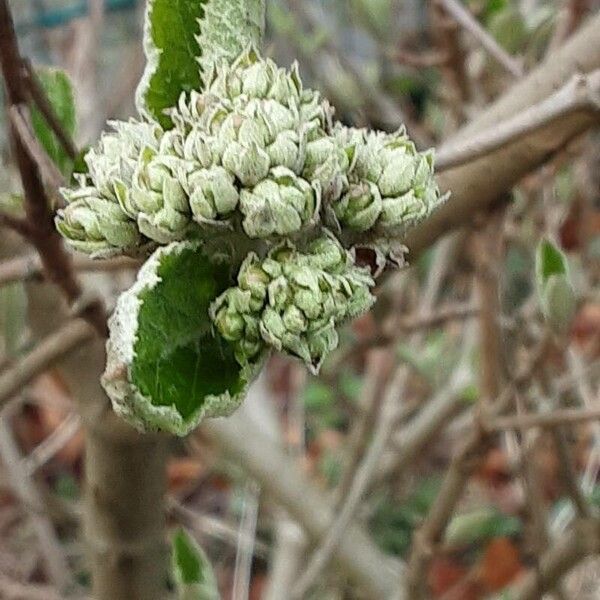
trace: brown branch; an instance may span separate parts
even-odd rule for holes
[[[484,402],[489,402],[498,397],[502,388],[503,378],[503,360],[502,333],[499,320],[501,314],[499,278],[502,232],[504,221],[502,212],[481,217],[486,221],[483,225],[473,236],[473,260],[475,267],[475,286],[477,297],[477,302],[480,307],[479,318],[480,352],[480,378],[481,396]]]
[[[563,409],[546,413],[534,414],[524,414],[497,418],[483,425],[488,432],[498,432],[506,430],[515,430],[535,428],[550,428],[562,425],[571,425],[580,424],[592,421],[600,420],[600,409],[590,409],[586,410],[578,409]]]
[[[455,144],[444,144],[436,153],[436,171],[439,173],[462,164],[478,159],[517,141],[543,128],[556,120],[577,112],[600,112],[600,69],[586,75],[574,75],[569,82],[554,94],[511,118],[464,140],[460,140]]]
[[[437,0],[450,15],[467,31],[476,38],[483,48],[500,64],[504,67],[506,71],[515,77],[520,78],[523,74],[523,69],[517,60],[508,54],[492,36],[487,32],[464,6],[456,0]]]
[[[25,104],[11,105],[8,110],[9,118],[14,129],[18,135],[21,143],[31,159],[37,166],[41,172],[45,184],[54,190],[58,190],[65,182],[63,176],[55,164],[49,157],[37,138],[32,128],[28,107]]]
[[[38,254],[29,256],[22,256],[7,260],[0,263],[0,287],[9,284],[20,281],[25,282],[43,280],[44,271]],[[80,256],[75,256],[72,264],[75,271],[80,272],[108,272],[139,268],[142,264],[140,260],[127,257],[120,257],[112,259],[100,260],[95,260]]]
[[[452,191],[451,199],[429,218],[410,232],[405,242],[410,251],[411,261],[440,237],[456,228],[470,223],[475,215],[496,201],[525,175],[545,162],[555,153],[564,149],[567,143],[600,121],[600,114],[596,111],[592,113],[578,112],[564,117],[537,131],[486,156],[442,173],[438,179],[441,189]],[[587,73],[600,68],[600,15],[595,15],[549,58],[520,81],[455,135],[448,143],[453,145],[510,118],[548,97],[570,80],[575,72]]]
[[[59,330],[42,341],[28,354],[22,358],[14,365],[0,375],[0,407],[10,400],[16,392],[51,365],[82,344],[93,338],[94,331],[84,319],[75,319],[62,326]]]
[[[29,238],[33,234],[33,229],[27,220],[4,213],[0,213],[0,226],[6,227],[11,229],[20,235],[25,238]]]
[[[548,591],[554,588],[565,574],[586,557],[600,552],[600,524],[596,518],[577,522],[573,530],[556,541],[553,545],[541,558],[537,569],[533,570],[505,592],[506,597],[516,600],[538,600]]]
[[[38,252],[48,278],[60,288],[70,304],[75,303],[82,293],[82,289],[71,268],[71,259],[64,249],[61,239],[54,226],[53,213],[48,196],[45,191],[38,165],[29,153],[18,132],[15,124],[11,118],[9,130],[15,158],[23,186],[25,214],[32,230],[28,238]],[[27,102],[27,90],[23,79],[22,60],[19,51],[14,27],[7,0],[0,0],[0,64],[5,84],[9,114],[12,107],[25,106]],[[102,336],[107,335],[106,315],[102,303],[96,302],[90,306],[84,315]]]

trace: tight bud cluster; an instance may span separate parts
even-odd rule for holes
[[[156,123],[138,122],[117,123],[86,156],[88,171],[77,188],[62,191],[68,205],[57,214],[57,228],[75,249],[97,256],[144,253],[159,245],[190,239],[235,245],[236,265],[251,250],[238,273],[238,285],[226,291],[213,303],[210,316],[220,334],[234,346],[238,362],[249,365],[271,347],[301,357],[314,371],[338,342],[336,326],[368,309],[373,304],[371,275],[353,264],[351,249],[356,244],[376,249],[378,267],[396,259],[395,244],[408,228],[428,215],[442,201],[433,176],[433,155],[429,152],[419,153],[403,131],[391,134],[352,129],[332,122],[332,109],[319,93],[303,87],[296,67],[284,71],[250,47],[231,64],[224,59],[213,65],[212,60],[203,65],[204,90],[183,95],[169,114],[173,127],[166,131]]]
[[[325,356],[338,346],[337,327],[344,322],[368,310],[375,301],[369,290],[374,284],[369,273],[353,264],[347,251],[331,236],[324,236],[310,243],[305,253],[301,253],[289,242],[273,248],[263,260],[252,254],[246,259],[238,275],[238,286],[226,290],[212,305],[210,315],[220,334],[234,345],[237,360],[243,365],[255,360],[269,347],[299,357],[316,373]]]
[[[419,153],[414,144],[403,131],[393,134],[348,128],[337,125],[333,133],[338,143],[352,157],[350,166],[347,172],[348,183],[343,192],[331,204],[338,227],[364,232],[375,229],[384,233],[389,232],[400,235],[426,217],[442,201],[434,177],[433,155],[431,151]]]
[[[214,233],[224,228],[237,231],[249,238],[276,241],[286,238],[299,239],[299,233],[317,229],[321,222],[337,231],[374,232],[399,234],[431,212],[441,199],[433,178],[433,159],[431,153],[420,153],[402,131],[396,134],[371,133],[332,124],[332,110],[317,92],[303,88],[296,66],[287,72],[249,48],[231,64],[224,61],[205,74],[206,89],[182,96],[178,105],[169,112],[175,127],[165,132],[157,124],[129,122],[115,125],[116,132],[103,136],[100,144],[85,157],[90,170],[78,189],[63,191],[69,206],[58,214],[57,227],[76,249],[96,255],[134,253],[145,247]]]

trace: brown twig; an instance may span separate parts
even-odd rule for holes
[[[450,15],[467,31],[474,36],[485,50],[514,77],[518,78],[523,75],[523,69],[517,60],[506,52],[490,34],[486,31],[463,5],[455,0],[437,0]]]
[[[61,239],[54,226],[53,214],[49,199],[45,191],[38,165],[29,153],[11,119],[10,135],[17,165],[23,186],[25,214],[32,229],[28,237],[29,241],[36,247],[49,280],[58,285],[71,305],[81,296],[82,288],[72,272],[70,256],[64,250]],[[23,79],[22,60],[19,51],[14,27],[7,0],[0,0],[0,64],[6,88],[9,111],[12,107],[25,106],[27,102],[27,89]],[[84,315],[102,336],[107,335],[106,315],[102,303],[96,302],[90,306]]]
[[[9,284],[20,281],[24,282],[31,281],[42,280],[44,275],[43,267],[38,254],[29,256],[22,256],[7,260],[0,264],[0,287]],[[80,256],[75,256],[73,260],[73,267],[76,272],[110,272],[130,269],[135,270],[143,263],[138,259],[124,257],[102,260],[95,260]]]
[[[585,111],[600,112],[600,69],[586,75],[576,75],[565,85],[551,96],[509,119],[464,140],[460,140],[454,144],[445,144],[436,153],[436,171],[440,172],[477,159],[487,155],[521,139],[526,136],[539,130],[556,120],[576,112]]]
[[[0,406],[6,403],[18,390],[51,365],[87,341],[93,339],[94,331],[88,322],[82,319],[75,319],[67,323],[54,333],[38,344],[34,349],[6,371],[0,375]]]
[[[11,105],[8,110],[9,118],[14,129],[18,135],[21,143],[31,159],[37,165],[41,172],[45,184],[54,190],[58,190],[65,182],[64,177],[50,158],[38,140],[32,128],[28,107],[25,104]]]
[[[438,179],[441,189],[452,191],[451,199],[424,222],[408,233],[405,244],[410,250],[411,261],[443,235],[456,228],[471,222],[473,215],[489,206],[514,185],[527,173],[544,163],[555,153],[563,150],[568,142],[600,121],[600,114],[596,111],[592,113],[575,113],[554,122],[549,126],[485,157],[442,173]],[[452,138],[451,143],[455,144],[512,117],[553,94],[557,88],[566,84],[575,72],[585,73],[600,68],[600,14],[592,18],[549,58],[504,94],[493,104],[484,110]]]
[[[590,519],[578,522],[573,530],[555,542],[552,546],[541,558],[537,569],[533,570],[505,592],[505,596],[515,600],[537,600],[543,597],[544,593],[554,588],[563,576],[580,561],[587,556],[598,553],[600,549],[600,525],[597,519]]]
[[[546,413],[534,414],[524,414],[497,418],[483,425],[488,432],[498,432],[508,430],[515,430],[535,428],[551,428],[560,425],[571,425],[584,423],[592,421],[600,420],[600,409],[562,409]]]

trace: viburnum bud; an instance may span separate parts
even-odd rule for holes
[[[293,234],[309,224],[317,221],[320,204],[320,191],[318,186],[314,187],[290,170],[284,167],[276,167],[270,172],[268,177],[253,188],[242,190],[240,196],[240,210],[244,216],[243,227],[247,235],[252,238],[267,238],[276,235],[283,236]]]
[[[134,176],[131,191],[128,198],[129,202],[126,207],[128,213],[136,217],[140,231],[148,238],[159,243],[164,244],[183,239],[190,221],[190,208],[186,194],[180,182],[185,176],[185,165],[181,160],[175,157],[157,155],[153,157],[146,155],[139,163]]]
[[[207,169],[194,170],[187,177],[190,207],[196,221],[201,222],[212,223],[226,217],[236,209],[239,199],[239,194],[234,182],[234,176],[224,168],[219,166],[214,166]]]
[[[368,272],[354,265],[349,255],[331,235],[325,235],[312,242],[305,253],[301,253],[289,242],[271,250],[265,260],[252,255],[243,263],[238,276],[238,286],[229,289],[216,300],[211,308],[211,318],[224,338],[233,343],[237,359],[243,364],[250,362],[267,347],[286,352],[302,359],[314,372],[318,370],[325,356],[337,346],[338,340],[336,328],[346,320],[368,310],[374,301],[370,291],[373,281]],[[253,350],[247,355],[246,348]]]
[[[87,187],[69,193],[69,204],[59,212],[57,219],[57,227],[59,231],[75,249],[99,257],[104,257],[132,251],[143,242],[135,222],[131,221],[122,211],[118,204],[109,200],[98,197],[96,188]]]

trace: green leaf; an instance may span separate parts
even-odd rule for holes
[[[207,74],[216,61],[222,58],[233,60],[249,45],[260,46],[264,25],[265,0],[149,0],[147,4],[144,34],[144,46],[147,59],[147,65],[136,94],[137,107],[140,113],[157,121],[165,128],[170,128],[173,124],[164,111],[176,105],[181,93],[202,89],[202,71]]]
[[[536,258],[536,272],[538,285],[545,285],[551,275],[568,275],[568,265],[566,257],[562,251],[546,238],[539,243]]]
[[[199,20],[204,15],[204,7],[208,0],[147,0],[144,33],[144,47],[147,59],[145,71],[136,93],[136,101],[139,112],[159,122],[164,127],[169,129],[172,125],[171,119],[163,111],[176,105],[181,93],[201,89],[201,77],[197,60],[200,54],[200,48],[197,38],[200,31]]]
[[[212,327],[208,312],[211,302],[232,284],[229,269],[209,258],[198,243],[179,242],[157,249],[140,271],[136,283],[119,298],[115,312],[109,321],[110,335],[106,370],[101,381],[118,413],[140,430],[162,430],[185,436],[205,417],[229,415],[239,406],[250,383],[260,368],[260,364],[242,367],[235,360],[232,348]]]
[[[542,240],[538,247],[536,258],[536,279],[539,299],[543,314],[552,330],[559,335],[565,333],[571,324],[576,310],[576,298],[570,279],[567,259],[564,253],[548,240]]]
[[[211,564],[203,551],[189,535],[182,529],[177,529],[172,538],[172,568],[179,598],[183,600],[218,600],[220,597]]]
[[[265,0],[209,0],[205,6],[205,13],[200,25],[200,39],[201,55],[199,59],[203,73],[208,74],[216,63],[222,59],[232,61],[245,49],[251,45],[260,50],[265,23]]]
[[[498,537],[511,537],[521,532],[522,526],[521,522],[518,518],[503,514],[492,508],[482,508],[465,514],[455,516],[449,524],[445,534],[445,543],[449,546],[455,548],[467,546],[472,544],[479,543]]]
[[[71,82],[67,74],[59,69],[43,67],[36,70],[36,74],[58,118],[64,130],[69,136],[73,137],[75,133],[76,121],[76,114],[73,90]],[[36,107],[32,107],[31,113],[32,125],[36,136],[46,151],[48,155],[67,178],[70,174],[74,163],[65,151],[59,140],[47,123],[44,117]]]

